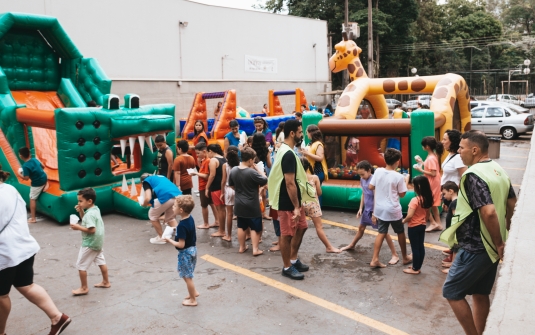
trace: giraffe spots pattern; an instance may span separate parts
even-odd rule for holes
[[[350,84],[346,89],[346,91],[351,92],[355,90],[356,90],[356,86],[352,84]]]
[[[357,52],[358,54],[357,49],[353,49],[353,55],[356,56],[357,56]]]
[[[354,63],[357,67],[361,67],[361,64],[359,60],[356,60]]]
[[[342,95],[342,97],[340,98],[337,106],[340,107],[345,107],[349,106],[350,102],[350,96],[348,95]]]
[[[396,84],[394,80],[388,79],[383,81],[383,90],[388,93],[395,91],[395,84]]]
[[[459,86],[460,85],[456,84],[455,83],[454,88],[456,95],[458,95],[459,91]]]
[[[356,68],[354,64],[348,64],[347,70],[348,68],[349,73],[351,73],[351,74],[355,72]]]
[[[448,93],[448,88],[446,87],[441,87],[437,89],[436,89],[433,95],[433,98],[441,99],[446,98],[446,97]]]
[[[469,99],[469,91],[467,88],[466,93],[466,99],[470,100]]]
[[[411,89],[416,92],[418,92],[422,90],[426,87],[426,83],[425,80],[421,79],[415,79],[411,84]]]
[[[438,87],[439,86],[445,86],[450,84],[453,82],[448,78],[444,78],[442,79],[438,82],[436,86]]]
[[[455,105],[455,103],[456,99],[454,97],[450,97],[450,102],[451,110],[454,111]]]
[[[471,122],[469,122],[465,125],[464,130],[464,132],[471,130]]]
[[[407,80],[403,80],[398,83],[398,89],[401,90],[407,90],[408,88],[408,82]]]
[[[359,68],[356,74],[357,77],[361,77],[364,73],[364,70],[361,68]]]

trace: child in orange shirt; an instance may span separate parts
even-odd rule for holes
[[[425,256],[425,249],[424,245],[426,224],[426,220],[429,210],[433,205],[433,196],[428,179],[424,176],[418,176],[413,179],[414,190],[417,196],[412,199],[409,204],[407,216],[403,219],[402,223],[408,223],[408,235],[412,251],[413,265],[403,270],[404,273],[411,274],[420,274],[420,270]]]
[[[195,151],[197,156],[200,163],[200,168],[198,172],[195,172],[191,175],[197,175],[199,178],[199,195],[201,204],[203,220],[204,221],[202,225],[197,226],[197,228],[202,229],[215,228],[219,227],[218,218],[215,211],[215,208],[211,199],[211,197],[207,197],[205,192],[208,178],[209,174],[209,164],[210,160],[207,156],[207,148],[206,143],[200,141],[195,147]],[[208,205],[210,205],[213,214],[215,218],[215,221],[213,225],[208,225],[209,218]]]

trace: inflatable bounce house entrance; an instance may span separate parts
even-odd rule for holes
[[[139,106],[139,96],[131,94],[125,96],[125,106],[119,106],[119,96],[110,94],[111,82],[106,76],[95,59],[83,57],[56,19],[51,17],[13,13],[5,13],[0,15],[0,160],[3,169],[12,174],[6,182],[16,187],[27,203],[31,184],[19,177],[18,173],[22,163],[17,154],[21,147],[29,147],[33,157],[38,158],[45,167],[50,187],[37,200],[37,211],[53,218],[59,222],[67,222],[70,214],[74,214],[78,190],[85,187],[93,187],[97,193],[97,204],[103,213],[115,210],[142,219],[146,219],[148,209],[140,206],[136,198],[142,188],[135,179],[145,172],[155,171],[152,137],[161,134],[166,135],[169,144],[174,146],[174,105]],[[126,192],[121,184],[126,175],[133,183]],[[103,107],[86,107],[90,100]]]

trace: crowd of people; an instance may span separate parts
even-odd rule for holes
[[[145,206],[150,207],[148,216],[157,234],[149,243],[173,245],[178,251],[178,273],[185,281],[189,293],[183,302],[183,306],[196,306],[199,294],[193,282],[194,271],[197,258],[196,229],[218,229],[210,235],[231,243],[233,227],[236,220],[239,253],[246,253],[250,249],[246,241],[251,240],[253,257],[260,257],[264,221],[272,220],[277,239],[269,250],[282,254],[282,276],[301,281],[310,267],[299,258],[299,250],[308,226],[307,217],[312,221],[319,239],[330,254],[354,250],[368,227],[378,230],[370,263],[371,268],[386,268],[380,257],[380,251],[385,238],[391,253],[390,266],[402,262],[406,274],[417,275],[421,273],[426,253],[424,245],[426,232],[443,230],[440,208],[446,213],[446,229],[440,237],[451,246],[442,262],[443,272],[447,274],[442,295],[447,299],[466,332],[483,328],[499,259],[503,258],[504,242],[516,200],[509,178],[500,166],[488,157],[488,140],[482,132],[447,130],[440,142],[433,137],[425,137],[420,144],[427,153],[425,161],[418,157],[414,169],[422,174],[412,179],[397,172],[402,152],[392,148],[385,149],[384,156],[386,167],[374,169],[367,160],[358,160],[359,140],[349,143],[363,192],[356,217],[359,227],[353,241],[340,249],[331,244],[322,227],[322,183],[328,179],[325,143],[320,129],[313,124],[304,129],[298,117],[280,123],[274,135],[262,117],[254,117],[255,133],[248,137],[235,119],[229,122],[230,132],[224,136],[224,148],[215,143],[209,143],[203,121],[196,121],[192,141],[178,140],[176,157],[162,135],[156,139],[158,171],[156,175],[142,174],[141,179]],[[0,289],[0,333],[2,335],[10,308],[9,293],[11,285],[41,308],[52,320],[52,334],[57,334],[69,324],[70,318],[58,310],[44,289],[33,283],[33,259],[40,246],[29,233],[24,202],[16,190],[6,183],[9,173],[0,171],[0,211],[8,214],[0,216]],[[82,232],[82,243],[77,262],[81,287],[72,291],[73,296],[88,294],[87,271],[93,262],[101,269],[102,281],[93,287],[108,289],[111,285],[103,252],[104,227],[93,188],[79,190],[76,209],[82,223],[71,222],[71,228]],[[19,172],[22,178],[31,179],[30,199],[34,202],[47,185],[42,165],[30,157],[28,148],[23,148],[18,152],[25,163]],[[409,203],[407,214],[403,217],[400,201],[412,187],[416,195]],[[192,214],[198,196],[203,220],[196,226]],[[473,315],[465,299],[468,294],[474,295],[473,303],[479,312]],[[388,232],[391,226],[396,235],[401,253],[401,259]],[[407,253],[405,223],[412,252]],[[310,141],[309,145],[303,146],[304,132]],[[198,190],[194,190],[193,176],[198,178]],[[36,220],[33,202],[30,222]],[[449,153],[442,161],[444,150]],[[210,224],[210,210],[214,218]],[[317,108],[313,102],[309,109]]]

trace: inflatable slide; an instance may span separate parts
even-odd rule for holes
[[[12,174],[7,181],[18,189],[24,199],[28,202],[30,183],[19,178],[18,173],[22,163],[17,154],[21,147],[29,147],[33,157],[38,158],[45,167],[50,187],[37,200],[37,211],[61,222],[67,222],[70,214],[74,214],[78,190],[87,187],[93,187],[97,193],[97,204],[103,213],[116,211],[146,220],[148,209],[138,205],[137,196],[141,190],[138,178],[142,173],[155,171],[152,138],[159,134],[165,135],[169,144],[174,146],[174,105],[159,105],[139,106],[139,96],[130,93],[124,97],[124,106],[119,106],[119,97],[110,93],[111,83],[95,59],[84,58],[56,19],[51,17],[16,13],[5,13],[0,16],[0,162],[2,169]],[[90,100],[103,107],[87,107]]]

